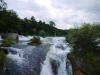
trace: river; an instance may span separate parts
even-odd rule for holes
[[[73,75],[72,72],[72,68],[70,62],[67,58],[67,54],[70,52],[70,48],[65,41],[65,38],[63,37],[51,37],[41,38],[42,42],[42,44],[37,46],[31,46],[27,44],[31,38],[32,37],[20,37],[20,42],[15,45],[11,47],[9,47],[7,48],[9,52],[9,54],[7,56],[7,60],[5,64],[5,68],[4,66],[5,72],[4,71],[3,75]]]

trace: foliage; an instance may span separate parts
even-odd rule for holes
[[[13,41],[11,39],[7,38],[8,39],[3,40],[1,45],[0,46],[3,47],[9,47],[13,45]]]
[[[46,36],[46,32],[42,30],[39,32],[39,34],[40,36],[45,37]]]
[[[22,35],[40,35],[41,30],[42,31],[46,32],[46,36],[54,36],[55,34],[55,30],[57,33],[56,35],[58,36],[62,35],[60,36],[63,36],[68,33],[64,30],[58,29],[51,25],[44,23],[46,22],[40,21],[36,21],[35,17],[33,16],[30,18],[29,19],[27,18],[22,19],[17,16],[19,15],[15,14],[17,13],[11,10],[2,10],[4,11],[0,11],[0,14],[3,14],[1,15],[0,16],[0,33],[2,33],[11,32],[9,33],[13,32],[18,33]]]
[[[6,55],[4,51],[0,49],[0,74],[3,70],[3,68],[6,57]]]
[[[16,13],[13,11],[12,10],[8,11],[4,10],[5,11],[0,11],[1,14],[2,12],[2,15],[0,19],[0,31],[1,33],[6,32],[17,32],[17,31],[19,28],[19,19]],[[2,27],[3,27],[3,28],[2,29]]]
[[[41,44],[41,42],[40,37],[36,36],[34,36],[30,41],[29,45],[37,45]]]
[[[5,56],[5,52],[2,50],[0,50],[0,62],[4,61],[5,59],[4,60]]]
[[[84,24],[81,28],[77,29],[70,30],[69,34],[66,36],[66,40],[74,50],[74,52],[77,51],[75,52],[79,51],[82,52],[80,51],[84,52],[97,50],[98,48],[97,44],[98,44],[96,40],[99,38],[100,38],[100,33],[99,28],[97,31],[98,26],[100,29],[100,25],[94,25],[96,26],[88,24]]]
[[[71,53],[71,54],[74,58],[78,65],[79,63],[79,66],[78,67],[81,72],[85,74],[83,75],[99,75],[100,73],[100,67],[99,69],[100,65],[99,63],[100,61],[100,57],[99,59],[100,55],[100,46],[98,46],[98,44],[100,45],[100,24],[91,24],[93,25],[89,24],[85,24],[81,27],[76,29],[71,29],[66,37],[66,40],[73,49]]]

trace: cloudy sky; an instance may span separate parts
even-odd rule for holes
[[[23,18],[26,17],[31,18],[29,17],[34,16],[37,20],[41,20],[47,22],[47,23],[52,20],[53,21],[56,23],[56,27],[60,28],[61,29],[66,29],[70,28],[74,26],[74,24],[78,24],[86,22],[100,22],[100,0],[6,0],[6,1],[8,5],[8,9],[14,9],[12,10],[16,11],[19,16],[19,17]]]

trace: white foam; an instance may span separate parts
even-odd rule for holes
[[[23,57],[23,50],[21,49],[16,48],[12,47],[8,47],[17,53],[15,54],[10,53],[6,56],[11,59],[15,62],[19,64],[17,65],[21,65],[24,61],[25,59]]]
[[[33,36],[21,36],[20,34],[19,39],[19,40],[24,41],[28,41],[33,38],[31,37]]]
[[[58,67],[58,71],[57,75],[67,75],[68,74],[66,70],[66,60],[68,52],[70,52],[70,48],[68,46],[65,42],[65,38],[63,37],[48,37],[50,38],[46,38],[46,42],[51,43],[52,43],[52,47],[51,45],[50,50],[47,54],[46,59],[44,62],[44,64],[42,64],[42,68],[41,73],[40,75],[55,75],[52,73],[51,62],[50,64],[50,59],[52,59],[60,63],[60,66]]]
[[[19,54],[14,55],[16,54],[11,54],[11,53],[7,55],[9,59],[10,57],[11,59],[19,64],[21,64],[23,62],[24,58],[21,58]]]
[[[3,40],[1,37],[0,35],[0,40]]]

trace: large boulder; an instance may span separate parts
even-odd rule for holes
[[[75,56],[70,53],[67,55],[67,57],[70,61],[72,65],[73,73],[73,75],[85,75],[83,72],[82,73],[80,69],[81,65],[81,63],[78,59],[77,60]]]
[[[2,39],[6,39],[9,38],[14,41],[18,41],[19,40],[18,35],[17,33],[1,33],[1,35]]]

